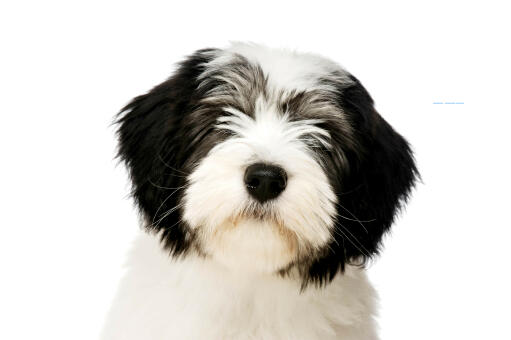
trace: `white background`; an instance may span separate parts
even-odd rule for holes
[[[133,97],[143,93],[169,76],[177,60],[199,48],[225,46],[229,40],[250,41],[320,53],[341,63],[361,80],[375,99],[378,111],[413,144],[423,179],[405,213],[400,218],[385,243],[384,255],[370,266],[370,275],[381,296],[380,324],[382,340],[411,339],[510,339],[511,289],[509,242],[511,236],[509,104],[511,69],[509,9],[489,1],[477,6],[464,2],[414,4],[362,3],[347,5],[338,1],[280,2],[276,1],[226,2],[108,2],[2,1],[0,8],[0,190],[1,194],[0,275],[0,339],[95,339],[119,279],[125,250],[138,230],[138,217],[128,197],[129,188],[124,168],[115,161],[113,115]],[[458,101],[464,105],[432,105],[437,101]]]

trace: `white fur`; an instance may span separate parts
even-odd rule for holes
[[[182,259],[171,259],[161,248],[155,235],[142,234],[138,238],[129,257],[128,269],[111,310],[102,336],[102,340],[119,340],[224,339],[274,339],[282,340],[319,339],[370,340],[377,339],[373,320],[375,293],[369,284],[363,270],[348,266],[345,275],[338,275],[330,285],[320,289],[310,287],[300,294],[300,280],[291,278],[285,279],[269,274],[241,274],[225,268],[214,261],[193,256]]]
[[[224,264],[229,264],[237,268],[249,266],[259,271],[273,272],[286,266],[307,250],[320,248],[330,241],[336,198],[323,171],[301,138],[306,133],[312,134],[319,143],[327,144],[328,133],[314,125],[314,121],[289,122],[284,114],[282,117],[270,103],[265,103],[262,99],[257,102],[255,119],[233,109],[225,108],[232,115],[221,118],[218,127],[236,132],[238,137],[232,137],[214,147],[190,176],[190,185],[187,189],[184,200],[184,220],[193,228],[198,230],[205,252]],[[287,187],[277,199],[268,203],[265,208],[271,218],[259,226],[253,226],[241,229],[241,226],[254,224],[252,220],[244,216],[243,212],[258,204],[249,195],[244,185],[243,178],[246,167],[255,162],[263,162],[280,165],[286,171],[288,178]],[[280,230],[275,224],[281,224]]]
[[[333,72],[336,73],[337,82],[349,84],[352,83],[346,72],[341,66],[334,62],[317,54],[298,52],[286,49],[278,49],[270,48],[260,44],[238,42],[234,42],[229,48],[214,52],[216,58],[207,64],[209,69],[215,69],[229,62],[236,53],[248,59],[252,63],[260,65],[267,76],[272,87],[289,90],[308,91],[316,89],[332,90],[317,81],[318,79]]]

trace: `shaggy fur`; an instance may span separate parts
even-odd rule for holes
[[[375,111],[372,99],[358,80],[335,63],[316,55],[277,50],[250,44],[234,44],[226,49],[203,49],[187,58],[171,78],[146,94],[136,98],[122,110],[118,120],[119,154],[128,166],[133,184],[133,195],[141,211],[148,235],[141,235],[130,257],[128,272],[122,283],[105,328],[104,339],[376,339],[373,321],[375,295],[364,274],[363,264],[378,253],[381,237],[390,227],[396,214],[406,200],[418,175],[408,143]],[[286,188],[267,201],[256,200],[244,182],[244,174],[252,164],[265,164],[282,170],[286,180]]]

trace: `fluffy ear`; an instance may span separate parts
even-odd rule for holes
[[[164,229],[163,237],[169,248],[176,253],[185,251],[189,243],[187,232],[180,222],[179,212],[177,208],[187,172],[183,167],[186,157],[186,150],[182,149],[187,137],[181,128],[188,112],[196,104],[198,77],[207,59],[208,50],[201,50],[184,61],[173,76],[146,94],[136,97],[122,110],[118,117],[119,156],[127,165],[132,183],[132,193],[146,221],[146,227],[155,230]]]
[[[344,151],[350,168],[339,174],[340,179],[337,190],[339,203],[335,234],[335,238],[329,246],[329,252],[311,266],[309,275],[315,282],[324,282],[332,279],[339,269],[344,270],[344,263],[356,263],[361,264],[379,252],[379,246],[383,235],[390,227],[397,213],[407,200],[411,190],[419,176],[410,147],[406,140],[391,127],[375,110],[372,99],[366,90],[355,77],[351,77],[354,83],[350,87],[343,89],[339,101],[345,113],[350,119],[354,132],[355,147]]]

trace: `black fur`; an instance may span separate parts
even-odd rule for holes
[[[330,182],[335,189],[339,198],[338,214],[334,239],[325,249],[325,254],[310,265],[305,282],[310,281],[320,284],[331,281],[339,270],[343,271],[346,263],[362,264],[379,253],[381,238],[390,228],[396,214],[406,201],[419,175],[410,147],[406,140],[391,127],[375,110],[373,101],[368,92],[355,77],[350,76],[354,83],[350,87],[339,89],[338,102],[352,125],[356,144],[350,148],[344,142],[344,136],[338,134],[339,129],[335,129],[335,123],[328,124],[324,127],[329,131],[333,139],[344,151],[349,168],[343,168],[338,159],[333,155],[327,158],[327,172],[330,176]]]
[[[193,235],[181,219],[181,211],[178,207],[186,181],[186,177],[193,169],[194,164],[219,140],[225,137],[221,134],[211,130],[219,114],[210,111],[208,115],[192,114],[199,105],[199,101],[210,88],[206,87],[199,89],[197,77],[203,70],[203,64],[208,61],[208,53],[212,49],[206,49],[197,52],[181,64],[173,76],[144,95],[137,97],[121,110],[118,119],[119,156],[127,164],[133,185],[133,196],[147,220],[146,226],[149,230],[158,231],[163,230],[162,239],[165,245],[172,253],[177,255],[186,252],[193,243]]]
[[[382,236],[390,227],[396,214],[406,200],[418,176],[411,149],[405,139],[400,135],[376,112],[370,95],[357,79],[351,76],[352,84],[330,84],[337,88],[335,106],[339,107],[348,119],[351,133],[347,134],[346,122],[335,119],[335,115],[327,116],[320,127],[329,130],[334,149],[320,151],[322,164],[339,199],[338,212],[333,240],[315,259],[297,263],[303,275],[304,286],[310,282],[321,284],[329,282],[339,271],[343,271],[346,264],[361,264],[379,252],[379,247]],[[175,255],[183,254],[194,245],[194,236],[190,228],[181,219],[182,214],[180,202],[187,184],[186,178],[212,147],[229,136],[226,132],[213,129],[218,117],[223,114],[221,101],[204,106],[200,101],[211,90],[223,85],[214,79],[203,82],[200,88],[198,77],[204,69],[204,63],[209,61],[212,49],[197,52],[180,65],[175,75],[146,94],[136,98],[124,108],[118,118],[119,155],[127,164],[133,184],[133,196],[147,220],[147,229],[157,231],[163,230],[162,239],[166,247]],[[297,100],[283,103],[284,110],[298,110],[306,95],[298,93]],[[232,102],[242,109],[250,106],[253,94],[246,92],[244,102],[238,97]],[[262,79],[253,86],[263,91],[267,79],[256,72],[254,79]],[[238,69],[253,69],[261,71],[258,67],[243,68],[238,65]],[[334,150],[343,150],[340,154]]]

